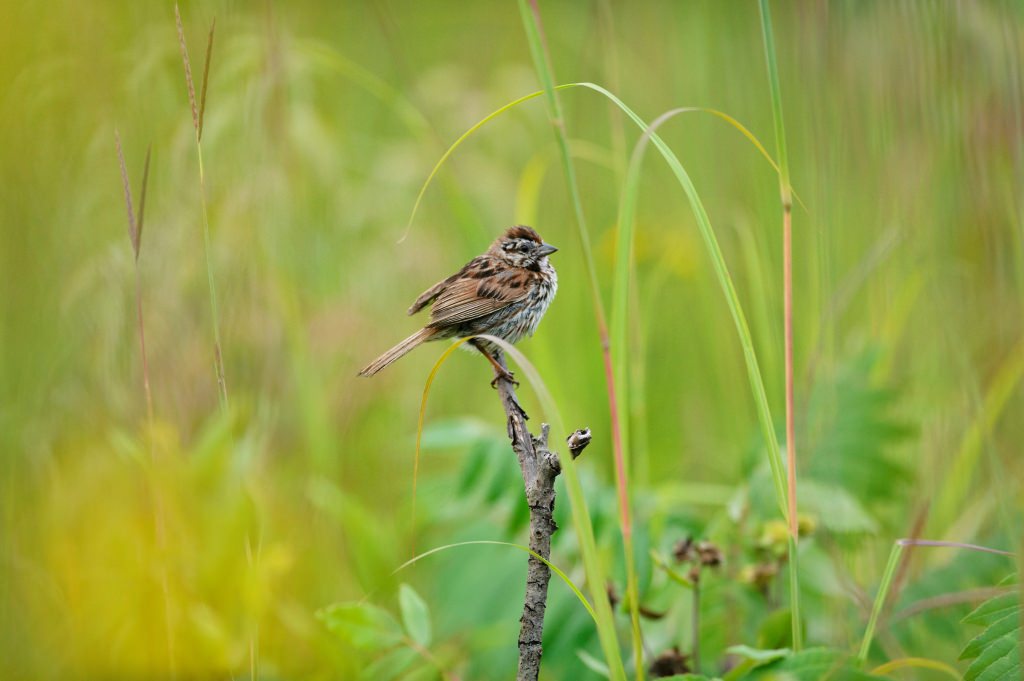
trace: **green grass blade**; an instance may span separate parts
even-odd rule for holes
[[[866,660],[878,621],[904,547],[902,543],[896,542],[893,546],[873,605],[858,655],[858,660],[863,664]]]
[[[790,184],[787,148],[785,142],[785,132],[776,54],[771,21],[769,0],[760,0],[760,10],[762,21],[762,27],[772,104],[773,119],[777,145],[780,184],[785,192],[789,190]]]

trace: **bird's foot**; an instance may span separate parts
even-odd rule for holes
[[[514,373],[507,369],[501,367],[495,363],[495,376],[491,383],[491,387],[496,389],[499,380],[503,380],[507,381],[517,388],[521,385],[519,383],[515,378]]]

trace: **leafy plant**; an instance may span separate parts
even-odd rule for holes
[[[959,656],[960,660],[972,660],[964,676],[965,681],[991,681],[997,679],[1019,679],[1022,673],[1021,656],[1022,611],[1020,592],[1016,591],[987,600],[963,619],[963,624],[984,626],[985,630],[967,644]],[[1003,584],[1015,583],[1015,576],[1004,580]]]
[[[444,671],[429,650],[432,640],[431,616],[426,603],[410,585],[404,583],[399,586],[398,597],[401,623],[390,611],[368,602],[337,603],[318,610],[317,616],[329,631],[347,646],[367,656],[372,662],[366,665],[360,678],[377,681],[418,678],[425,670],[431,678]]]

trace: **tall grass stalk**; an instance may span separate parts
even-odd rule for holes
[[[214,38],[215,20],[211,25],[209,34],[201,88],[201,98],[197,101],[186,41],[179,9],[176,3],[175,8],[176,26],[194,127],[198,164],[201,210],[202,210],[204,246],[214,341],[214,364],[218,387],[219,400],[222,409],[226,410],[228,406],[228,396],[221,341],[215,279],[213,270],[207,196],[201,138],[202,138],[209,70]]]
[[[780,194],[783,212],[783,277],[784,323],[785,419],[787,463],[787,511],[790,532],[789,557],[790,594],[793,646],[796,651],[802,648],[802,632],[800,615],[798,549],[797,485],[794,410],[793,320],[792,261],[792,189],[790,183],[786,140],[777,63],[771,21],[769,0],[760,0],[760,12],[771,96],[779,169]]]
[[[519,0],[520,11],[535,68],[543,86],[576,218],[577,230],[590,284],[592,300],[599,333],[608,393],[620,525],[626,569],[627,592],[632,624],[632,637],[636,680],[642,681],[644,677],[643,648],[639,622],[639,591],[634,556],[627,467],[624,446],[627,441],[623,428],[624,415],[621,411],[616,387],[624,376],[625,365],[618,368],[613,367],[607,322],[601,297],[586,221],[565,125],[564,115],[555,87],[555,79],[543,34],[542,21],[536,0]],[[603,589],[605,585],[592,585],[592,588]]]
[[[174,633],[172,622],[169,577],[164,558],[166,554],[166,525],[163,502],[159,486],[153,478],[156,459],[154,412],[147,352],[146,348],[139,259],[152,146],[147,148],[141,185],[138,215],[134,213],[131,189],[119,133],[115,129],[115,142],[122,180],[128,220],[130,242],[133,252],[134,285],[136,317],[147,419],[146,438],[150,456],[151,487],[153,498],[153,513],[154,529],[157,548],[161,555],[158,571],[164,611],[164,620],[169,672],[171,679],[176,678],[176,662]]]
[[[175,4],[175,17],[177,32],[194,128],[198,167],[204,246],[214,343],[214,367],[217,380],[219,401],[222,413],[226,413],[228,409],[228,393],[221,338],[211,242],[208,204],[202,148],[202,137],[209,77],[209,72],[215,33],[216,21],[211,22],[205,57],[200,97],[197,101],[190,61],[179,8]],[[258,646],[259,630],[257,621],[249,637],[249,654],[250,678],[256,679],[259,668],[259,650]],[[247,535],[247,562],[252,570],[251,549]]]

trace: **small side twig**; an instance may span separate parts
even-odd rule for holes
[[[553,516],[555,500],[555,480],[561,471],[561,464],[556,453],[549,448],[548,440],[550,427],[542,423],[540,436],[531,435],[526,423],[528,417],[517,400],[514,383],[496,371],[496,387],[507,417],[508,435],[520,464],[529,511],[529,549],[548,561],[550,555],[551,537],[557,529]],[[528,561],[527,581],[519,639],[519,661],[517,681],[536,681],[539,675],[542,652],[542,638],[550,571],[545,562],[532,555]],[[580,429],[567,438],[567,444],[573,459],[577,458],[591,441],[590,429]],[[497,352],[496,358],[499,365],[507,371],[503,353]]]

